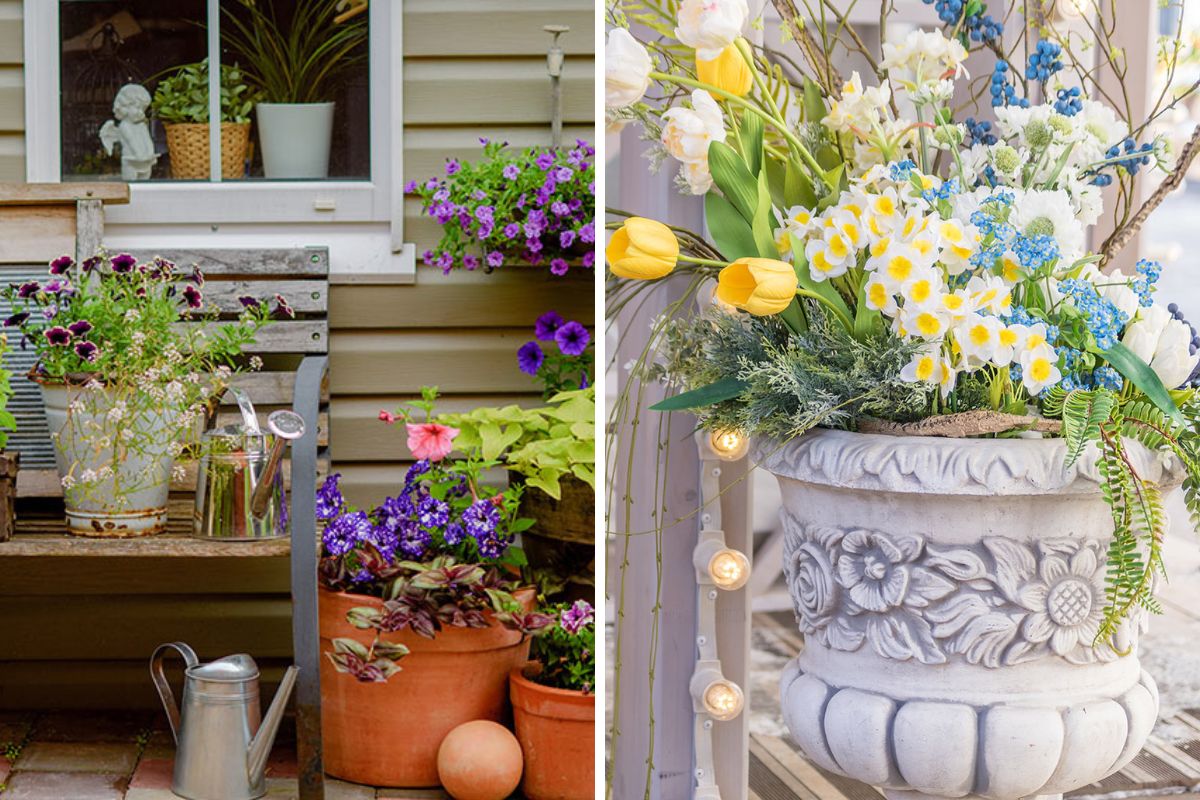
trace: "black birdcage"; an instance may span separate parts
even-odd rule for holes
[[[73,53],[63,52],[61,81],[62,91],[62,145],[64,174],[106,176],[120,173],[119,155],[106,155],[97,134],[104,122],[112,117],[113,99],[121,87],[128,83],[142,83],[143,75],[136,65],[120,53],[125,42],[112,23],[108,21],[90,39],[86,50]]]

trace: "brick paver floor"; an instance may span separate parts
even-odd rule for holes
[[[175,747],[162,714],[144,713],[45,712],[39,714],[0,712],[0,800],[177,800],[170,788]],[[294,800],[297,795],[296,765],[293,729],[284,725],[267,766],[268,800]],[[439,790],[413,790],[369,787],[327,779],[326,800],[444,800],[449,796]]]

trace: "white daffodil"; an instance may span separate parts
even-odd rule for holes
[[[675,36],[682,43],[695,49],[698,60],[709,61],[714,59],[740,35],[749,15],[749,10],[746,0],[684,0],[679,9]]]
[[[1011,289],[1002,278],[994,276],[974,276],[968,282],[965,288],[973,306],[977,309],[984,309],[996,315],[1004,314],[1011,305]]]
[[[652,62],[646,48],[624,28],[615,28],[609,32],[604,54],[605,70],[605,102],[607,108],[622,108],[640,101],[649,87]]]
[[[865,302],[868,308],[879,311],[889,317],[894,317],[899,309],[893,292],[884,281],[880,279],[879,274],[872,274],[864,287]]]
[[[903,327],[910,335],[930,340],[940,340],[947,332],[950,326],[950,320],[949,315],[935,307],[920,307],[910,310],[905,306],[898,318],[902,320]]]
[[[905,302],[905,306],[912,308],[928,308],[936,306],[939,298],[943,293],[943,285],[940,273],[936,270],[928,267],[920,267],[900,286],[900,293]]]
[[[821,281],[845,274],[849,267],[850,261],[845,254],[849,252],[848,247],[841,235],[834,233],[838,241],[840,257],[831,253],[829,249],[829,242],[824,238],[812,238],[805,244],[805,254],[809,265],[810,275],[814,281]]]
[[[955,275],[962,273],[970,266],[970,258],[976,251],[981,237],[974,225],[966,224],[957,219],[951,218],[937,222],[934,229],[941,247],[939,259],[946,267],[948,274]]]
[[[976,312],[972,312],[954,326],[953,334],[961,352],[976,364],[980,364],[999,361],[996,352],[1000,345],[1000,335],[1005,325],[996,317],[982,315]]]
[[[998,333],[998,339],[993,358],[995,364],[1002,366],[1012,363],[1018,357],[1018,349],[1021,342],[1022,334],[1012,326],[1002,326]]]
[[[799,205],[788,208],[781,218],[782,225],[790,232],[802,238],[816,228],[819,222],[818,218],[813,214],[811,209]]]
[[[951,322],[960,322],[973,312],[977,310],[968,296],[963,290],[951,292],[945,292],[937,296],[935,303],[936,309]]]
[[[861,130],[868,130],[882,122],[880,111],[890,102],[890,87],[886,84],[876,87],[864,87],[859,73],[855,70],[843,85],[840,98],[832,101],[829,112],[821,121],[827,128],[842,133],[849,133],[855,126]]]
[[[1057,354],[1049,345],[1043,344],[1041,346],[1023,351],[1020,356],[1020,362],[1022,369],[1022,382],[1027,391],[1032,395],[1037,395],[1044,389],[1058,383],[1062,377],[1061,373],[1057,366]]]
[[[887,285],[892,292],[899,292],[902,286],[916,275],[919,270],[919,264],[911,248],[901,245],[890,245],[880,256],[871,256],[868,261],[878,278]]]
[[[937,385],[941,382],[943,366],[940,343],[917,353],[908,364],[903,367],[900,373],[901,379],[908,382],[917,382]]]

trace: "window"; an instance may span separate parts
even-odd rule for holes
[[[27,180],[34,182],[121,180],[123,167],[148,170],[131,181],[131,204],[108,209],[108,222],[127,226],[201,226],[253,235],[266,223],[337,223],[384,238],[386,251],[367,259],[375,272],[412,274],[411,248],[403,244],[401,1],[375,0],[356,17],[367,33],[364,42],[349,55],[351,63],[329,86],[334,107],[326,176],[272,174],[257,108],[250,115],[250,131],[242,157],[203,159],[204,145],[225,157],[228,138],[204,123],[198,157],[210,174],[184,178],[172,174],[184,159],[172,154],[165,124],[156,118],[147,126],[148,142],[129,130],[130,153],[149,152],[151,164],[122,164],[120,121],[114,120],[113,102],[123,85],[139,82],[151,95],[163,79],[181,66],[211,59],[242,68],[249,62],[237,45],[233,19],[246,20],[248,9],[242,0],[24,0]],[[286,27],[298,7],[313,0],[256,0]],[[100,134],[108,120],[114,121],[105,135],[116,143],[110,155]],[[288,138],[305,129],[291,123]],[[335,0],[320,0],[321,7],[336,6]],[[344,12],[360,3],[342,4]],[[130,103],[146,103],[144,94]]]

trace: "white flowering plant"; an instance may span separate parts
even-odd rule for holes
[[[660,144],[654,158],[678,161],[680,190],[704,196],[707,236],[611,210],[609,314],[631,307],[653,283],[682,273],[690,279],[685,296],[658,319],[643,357],[632,368],[636,380],[665,379],[684,391],[653,408],[694,411],[704,427],[786,440],[816,426],[905,434],[917,426],[923,435],[1062,436],[1069,464],[1095,445],[1115,531],[1108,567],[1107,608],[1094,643],[1105,646],[1135,607],[1160,610],[1152,592],[1166,521],[1158,488],[1142,478],[1125,448],[1132,440],[1177,459],[1186,474],[1183,490],[1194,522],[1200,524],[1200,401],[1196,397],[1200,339],[1175,307],[1155,302],[1158,263],[1140,260],[1131,275],[1115,270],[1113,260],[1195,157],[1200,128],[1174,161],[1164,138],[1149,138],[1147,124],[1173,104],[1160,99],[1145,122],[1113,109],[1096,70],[1078,60],[1048,14],[1009,34],[981,2],[932,1],[944,28],[888,35],[884,2],[878,60],[839,11],[806,20],[790,0],[772,0],[794,51],[786,54],[753,46],[741,35],[751,24],[745,0],[671,0],[660,5],[632,2],[610,5],[605,85],[610,125],[637,122]],[[842,48],[862,55],[873,73],[839,75],[833,65]],[[992,72],[971,81],[964,64],[973,49],[992,55]],[[1156,170],[1167,177],[1140,207],[1137,179]],[[1109,196],[1113,234],[1088,245]],[[687,299],[710,292],[702,314],[687,316]],[[626,397],[616,403],[617,415],[631,415],[636,405]]]
[[[204,302],[204,276],[197,267],[183,273],[162,257],[141,263],[131,254],[93,256],[78,264],[67,255],[50,262],[47,279],[11,285],[2,290],[14,310],[2,326],[21,332],[20,347],[33,347],[39,359],[29,377],[43,384],[65,384],[73,390],[67,421],[73,436],[87,442],[92,451],[110,453],[113,459],[127,460],[129,454],[154,455],[136,475],[122,473],[114,463],[76,464],[62,478],[65,487],[83,493],[112,486],[115,475],[123,478],[116,492],[123,496],[144,488],[159,471],[156,458],[178,458],[188,443],[188,433],[205,420],[236,371],[261,366],[258,358],[242,359],[241,354],[273,316],[294,314],[284,298],[276,296],[273,308],[259,298],[240,297],[238,319],[218,322],[219,309]],[[165,448],[159,438],[165,435],[173,441]]]

